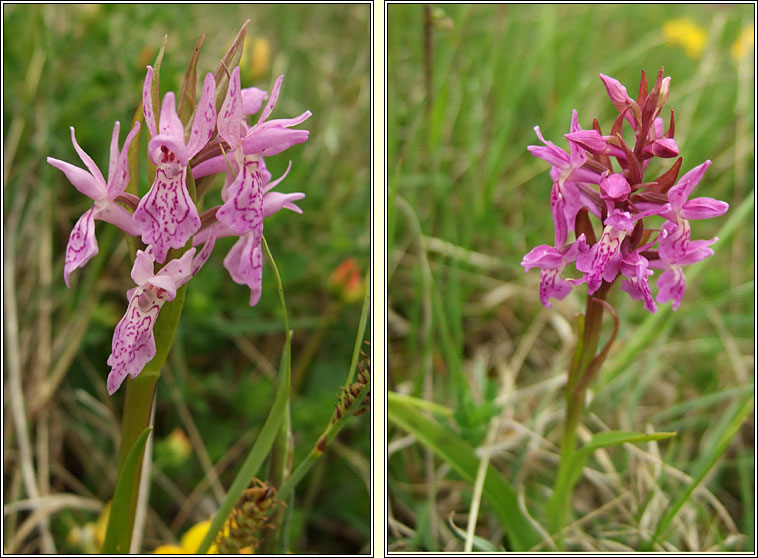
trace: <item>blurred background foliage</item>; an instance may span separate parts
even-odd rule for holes
[[[574,345],[573,315],[584,310],[582,288],[548,310],[538,302],[538,273],[525,274],[519,262],[532,247],[553,241],[549,165],[527,153],[527,145],[541,145],[532,128],[539,125],[545,138],[566,149],[572,109],[578,109],[580,126],[589,129],[595,116],[606,134],[616,115],[598,73],[618,78],[635,97],[642,69],[652,82],[660,66],[671,79],[671,93],[663,115],[675,110],[677,142],[683,159],[682,173],[710,158],[713,164],[693,195],[726,200],[732,208],[724,218],[692,222],[693,238],[711,238],[754,192],[754,5],[436,5],[425,6],[393,5],[388,6],[388,388],[442,404],[436,415],[477,448],[495,414],[501,417],[490,460],[524,496],[527,508],[539,523],[554,478],[564,406],[559,387]],[[681,308],[653,329],[651,342],[620,369],[613,368],[621,351],[651,322],[641,303],[618,290],[610,297],[622,324],[605,369],[594,388],[585,423],[591,431],[606,429],[677,431],[677,439],[646,450],[662,453],[667,468],[652,465],[628,448],[605,452],[590,463],[592,470],[578,487],[574,505],[580,517],[609,504],[571,534],[570,547],[585,550],[635,550],[663,512],[666,502],[681,492],[723,432],[724,420],[754,390],[754,209],[749,209],[730,238],[717,242],[698,279],[689,282]],[[388,472],[391,550],[460,550],[463,542],[446,521],[465,529],[473,491],[442,460],[390,422]],[[691,499],[665,543],[668,550],[752,549],[754,516],[754,430],[752,413],[707,478],[705,494]],[[483,503],[475,534],[498,547],[504,532]],[[456,369],[462,370],[466,382],[456,381]]]
[[[5,5],[3,14],[4,86],[4,362],[19,389],[5,389],[4,505],[29,497],[22,482],[24,457],[14,425],[21,422],[28,433],[33,476],[40,495],[71,495],[70,500],[52,498],[34,518],[29,510],[5,515],[5,551],[30,553],[53,547],[60,552],[92,551],[92,525],[114,488],[116,451],[123,390],[110,398],[104,390],[113,329],[125,310],[131,264],[121,232],[98,221],[99,255],[73,276],[72,289],[67,291],[62,277],[65,248],[74,221],[91,203],[44,160],[47,155],[80,165],[67,128],[74,125],[79,144],[104,170],[114,120],[122,122],[121,142],[140,100],[146,65],[152,64],[165,34],[169,36],[160,80],[161,92],[179,91],[193,49],[202,34],[206,35],[198,63],[198,79],[215,68],[244,21],[250,17],[242,66],[242,84],[269,90],[278,74],[286,74],[273,118],[289,118],[311,109],[313,116],[299,128],[310,129],[310,140],[266,161],[274,177],[281,176],[291,158],[294,167],[278,191],[304,191],[303,216],[284,211],[266,220],[265,234],[281,272],[294,335],[292,421],[296,465],[311,448],[333,413],[337,389],[345,382],[358,324],[362,294],[354,295],[355,282],[329,277],[346,260],[361,279],[370,265],[370,5]],[[262,302],[250,309],[248,288],[233,283],[221,262],[235,239],[221,239],[206,267],[191,283],[172,355],[158,385],[155,421],[155,455],[144,549],[175,541],[192,524],[210,517],[270,409],[284,336],[281,310],[270,268],[265,264]],[[341,434],[298,489],[291,528],[292,548],[304,553],[366,553],[369,547],[370,489],[370,421],[357,419]],[[23,415],[11,419],[15,395],[21,396]],[[219,202],[219,187],[206,197],[206,207]],[[212,463],[218,466],[218,478],[207,474]],[[140,191],[147,189],[143,162]]]

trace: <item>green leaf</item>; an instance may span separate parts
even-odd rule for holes
[[[607,431],[595,434],[587,444],[570,454],[566,462],[561,463],[554,491],[546,507],[549,533],[553,534],[558,533],[564,526],[570,511],[571,499],[573,488],[581,476],[585,465],[591,454],[598,449],[629,443],[640,443],[670,438],[677,434],[672,432],[647,434],[621,431]]]
[[[243,24],[234,41],[220,62],[218,67],[214,75],[217,93],[216,108],[219,111],[226,95],[229,81],[229,75],[234,67],[238,65],[242,55],[242,48],[246,33],[246,27],[250,21],[248,18]]]
[[[489,552],[498,552],[500,549],[488,540],[478,536],[474,535],[472,541],[473,548],[480,551]],[[448,524],[455,535],[457,535],[461,540],[465,541],[467,537],[466,531],[455,524],[452,515],[448,519]]]
[[[751,415],[754,405],[754,401],[751,393],[736,401],[729,412],[725,413],[722,420],[716,426],[711,434],[711,439],[714,443],[704,445],[708,448],[695,464],[691,475],[694,479],[690,485],[680,493],[679,497],[671,504],[662,517],[653,536],[653,544],[656,543],[705,477],[728,447],[731,441],[745,421]]]
[[[252,479],[257,473],[270,451],[285,416],[290,395],[291,373],[291,338],[281,280],[278,270],[269,250],[264,236],[262,246],[270,260],[284,313],[285,327],[285,343],[280,364],[280,382],[272,408],[256,441],[244,462],[213,519],[204,539],[198,548],[197,554],[205,554],[219,532],[231,511]]]
[[[406,396],[393,392],[388,392],[388,419],[401,428],[412,434],[423,444],[431,449],[468,482],[474,484],[479,464],[474,448],[457,435],[424,414],[413,397]],[[540,536],[527,518],[520,509],[515,491],[503,480],[500,473],[490,464],[484,484],[483,496],[493,508],[505,530],[510,543],[509,550],[520,551],[528,550],[541,542]]]
[[[139,467],[144,449],[148,437],[153,427],[147,427],[142,431],[129,452],[118,478],[109,516],[105,539],[102,550],[103,554],[117,554],[128,553],[132,533],[131,529],[124,527],[133,524],[130,519],[131,511],[131,497],[134,491],[134,484],[139,478]]]
[[[197,73],[196,68],[200,49],[205,39],[205,34],[203,34],[195,48],[185,76],[179,100],[178,111],[178,115],[180,119],[186,126],[190,126],[190,118],[194,112],[195,106],[197,79]]]

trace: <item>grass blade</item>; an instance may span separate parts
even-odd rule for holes
[[[389,391],[388,396],[388,419],[401,428],[414,435],[422,443],[431,449],[451,466],[469,483],[474,484],[479,461],[474,448],[458,436],[421,412],[418,406],[412,403],[412,398]],[[528,550],[541,542],[541,538],[519,507],[516,493],[502,478],[500,474],[494,467],[490,466],[484,484],[483,495],[494,509],[501,523],[506,530],[506,535],[509,541],[510,550],[521,551]]]
[[[102,553],[107,554],[120,554],[128,552],[131,539],[131,529],[124,526],[132,524],[131,511],[131,497],[135,490],[134,481],[139,478],[138,469],[147,439],[153,427],[147,427],[141,433],[130,450],[117,481],[116,488],[110,511]]]

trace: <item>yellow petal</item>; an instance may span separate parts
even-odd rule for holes
[[[665,42],[672,45],[684,47],[686,55],[695,60],[701,56],[706,44],[707,35],[704,29],[699,26],[690,18],[679,18],[665,22],[663,29],[663,34]]]
[[[186,553],[194,554],[197,550],[209,529],[211,521],[207,520],[194,525],[181,537],[180,544]]]
[[[186,550],[178,546],[174,545],[161,545],[154,550],[152,554],[187,554]]]
[[[754,25],[752,24],[744,27],[731,47],[730,52],[731,56],[736,60],[739,60],[752,52],[754,45]]]

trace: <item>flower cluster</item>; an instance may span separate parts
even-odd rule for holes
[[[223,261],[233,281],[250,287],[250,306],[256,305],[261,295],[262,263],[261,244],[264,218],[284,208],[301,213],[295,202],[305,197],[303,193],[279,193],[271,191],[284,177],[272,181],[263,157],[277,154],[308,139],[308,130],[290,129],[310,117],[309,110],[293,119],[269,119],[279,97],[283,76],[277,79],[270,94],[254,87],[241,89],[239,66],[232,69],[226,94],[217,115],[216,80],[211,72],[205,76],[201,96],[195,107],[191,125],[182,121],[177,113],[175,93],[167,91],[159,107],[152,104],[153,68],[148,66],[142,97],[144,121],[149,133],[148,156],[156,167],[155,178],[148,192],[140,198],[125,191],[129,182],[129,150],[141,127],[136,122],[119,151],[119,122],[114,123],[107,182],[95,163],[80,147],[71,128],[72,143],[87,170],[51,157],[46,161],[63,172],[78,191],[95,201],[93,206],[79,218],[70,235],[65,257],[64,278],[68,287],[70,274],[87,263],[98,252],[94,221],[98,219],[114,224],[129,235],[140,238],[144,246],[137,252],[131,275],[137,286],[127,291],[128,309],[114,331],[107,388],[112,395],[127,376],[136,377],[156,353],[153,327],[163,304],[175,298],[177,290],[194,276],[210,256],[217,238],[231,235],[239,238]],[[187,182],[190,171],[195,179],[224,172],[226,179],[221,195],[223,203],[200,214],[189,192]],[[256,124],[250,127],[247,116],[258,113],[268,98]],[[170,259],[171,249],[182,250],[190,243],[194,246]],[[153,270],[156,262],[164,265],[157,271]]]
[[[655,314],[658,304],[671,300],[675,310],[680,305],[685,289],[683,266],[700,261],[714,252],[708,247],[718,239],[690,240],[690,221],[720,216],[728,210],[728,204],[708,197],[689,198],[712,161],[706,161],[677,179],[682,162],[681,157],[667,170],[654,179],[645,179],[644,175],[654,158],[678,158],[679,150],[674,138],[675,124],[672,110],[668,129],[664,133],[664,121],[658,116],[669,95],[670,77],[664,77],[662,68],[651,91],[643,70],[638,96],[633,100],[619,81],[601,74],[601,79],[614,106],[619,113],[608,135],[604,135],[596,119],[591,129],[583,131],[578,122],[578,113],[574,109],[569,133],[565,135],[569,143],[569,153],[544,139],[538,126],[534,131],[545,146],[528,146],[530,153],[550,163],[552,180],[551,203],[555,229],[555,244],[538,246],[525,255],[521,264],[527,272],[532,268],[540,268],[540,301],[550,308],[549,298],[564,299],[575,285],[586,283],[589,295],[593,295],[604,283],[611,284],[622,275],[621,288],[636,300],[643,300],[646,309]],[[658,295],[654,301],[649,284],[654,269],[663,270],[657,280]],[[566,278],[561,275],[571,263],[583,275],[577,278]],[[598,240],[589,215],[599,219],[603,227]],[[630,147],[624,138],[624,125],[631,128],[635,143]],[[650,227],[645,218],[658,215],[664,222],[657,227]],[[575,241],[569,242],[569,231],[575,231]]]

